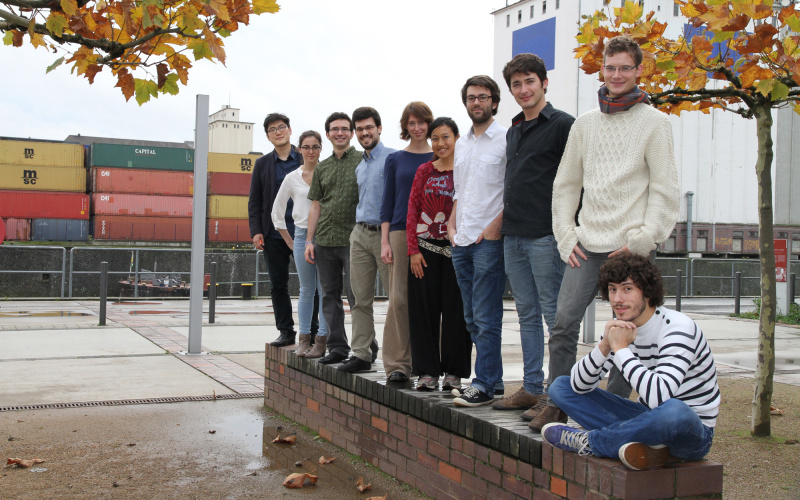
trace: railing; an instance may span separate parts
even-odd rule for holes
[[[0,273],[9,274],[58,274],[61,276],[60,291],[60,297],[64,299],[66,272],[66,250],[64,247],[50,246],[32,246],[28,247],[18,246],[4,246],[0,245],[0,252],[7,253],[21,250],[24,251],[47,250],[61,250],[61,266],[60,270],[56,269],[7,269],[6,265],[0,266]],[[3,261],[12,260],[15,262],[24,262],[28,263],[37,261],[31,258],[23,259],[6,259],[4,255]]]

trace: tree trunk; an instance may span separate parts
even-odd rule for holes
[[[759,225],[759,245],[761,276],[761,300],[759,322],[759,339],[752,414],[751,433],[756,436],[769,436],[771,432],[770,425],[770,409],[773,390],[773,381],[775,361],[774,340],[776,309],[776,289],[775,260],[773,234],[773,216],[771,167],[773,159],[773,142],[770,134],[773,123],[770,102],[758,104],[754,111],[757,125],[758,147],[758,157],[756,165],[756,171],[758,183]]]

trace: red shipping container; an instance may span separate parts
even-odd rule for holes
[[[208,229],[208,241],[217,242],[252,242],[249,231],[249,219],[226,219],[210,218]]]
[[[231,195],[248,196],[250,191],[251,175],[242,173],[216,172],[208,172],[208,195]]]
[[[92,214],[97,215],[119,215],[144,216],[191,217],[192,213],[192,197],[149,195],[144,195],[117,193],[94,193],[92,197]]]
[[[32,191],[0,190],[0,217],[7,218],[24,218],[89,219],[89,198],[87,194],[77,193],[42,191]]]
[[[191,241],[192,223],[191,217],[167,217],[115,216],[94,216],[94,232],[93,236],[95,240],[153,241],[163,241],[186,242]]]
[[[93,192],[105,192],[139,194],[171,195],[176,196],[191,196],[193,192],[193,173],[187,172],[156,170],[146,170],[122,168],[91,167],[91,184]]]
[[[30,219],[12,218],[4,219],[5,225],[5,240],[10,241],[14,240],[21,241],[29,241],[31,232],[31,223]]]

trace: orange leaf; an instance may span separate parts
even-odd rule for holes
[[[335,457],[325,458],[327,457],[321,456],[319,459],[319,464],[324,465],[331,463],[334,461],[335,461]]]
[[[163,87],[166,81],[169,71],[168,66],[164,63],[159,63],[157,66],[157,85],[159,89]],[[216,396],[214,393],[214,397],[216,400]]]
[[[365,484],[363,478],[364,477],[359,477],[356,483],[356,486],[358,490],[362,493],[372,488],[372,484]]]
[[[744,14],[741,14],[729,20],[728,24],[723,27],[721,31],[740,31],[746,28],[750,21],[750,17]]]
[[[43,460],[37,458],[33,459],[7,458],[7,465],[13,465],[20,468],[27,468],[31,467],[36,464],[45,462]]]
[[[12,36],[12,44],[14,47],[18,47],[22,46],[24,37],[24,35],[21,31],[15,30],[11,30]]]
[[[293,473],[286,477],[282,485],[291,489],[299,489],[303,488],[306,478],[312,484],[316,485],[318,477],[309,473]]]
[[[92,85],[96,74],[102,71],[102,66],[95,64],[87,66],[86,70],[85,75],[91,85]]]
[[[118,73],[118,81],[115,87],[121,88],[122,92],[125,97],[127,102],[134,94],[135,90],[135,81],[133,77],[126,68],[121,68]]]
[[[295,443],[296,439],[296,435],[289,436],[285,438],[281,438],[280,435],[276,435],[278,436],[272,441],[272,443],[293,444]]]

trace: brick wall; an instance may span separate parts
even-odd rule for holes
[[[460,500],[489,498],[493,500],[518,499],[635,499],[722,496],[722,465],[707,461],[650,471],[631,471],[617,460],[582,457],[543,445],[538,436],[526,431],[524,424],[509,428],[475,417],[474,412],[456,409],[446,397],[434,397],[391,387],[378,381],[384,374],[348,374],[304,358],[298,358],[287,348],[277,348],[266,345],[265,405],[318,433],[322,437],[432,498]]]

